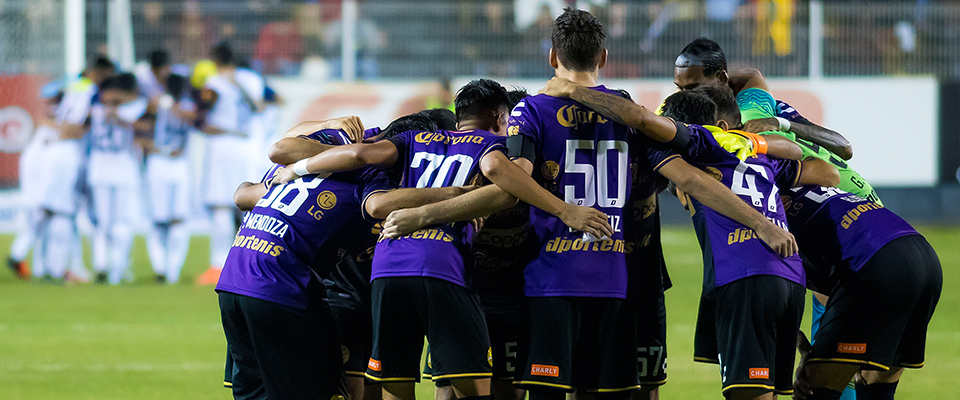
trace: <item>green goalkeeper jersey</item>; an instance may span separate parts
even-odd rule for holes
[[[882,205],[881,201],[871,185],[858,173],[850,167],[846,161],[825,148],[809,141],[798,138],[791,132],[767,131],[759,134],[776,134],[787,138],[799,144],[802,151],[802,158],[815,157],[833,164],[837,169],[841,178],[837,188],[856,195]],[[743,123],[755,119],[776,117],[775,101],[770,93],[762,89],[752,88],[741,91],[737,97]]]

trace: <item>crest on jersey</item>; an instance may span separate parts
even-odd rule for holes
[[[706,173],[718,181],[722,181],[723,175],[717,168],[711,167],[708,166],[705,171]]]
[[[329,191],[325,191],[320,193],[317,197],[317,205],[321,208],[325,210],[329,210],[335,207],[337,201],[337,197],[333,192]]]
[[[547,180],[552,180],[556,179],[559,174],[560,168],[558,163],[554,161],[545,161],[541,168],[541,172],[544,178],[549,179]]]
[[[342,357],[342,361],[345,365],[346,364],[350,358],[350,351],[348,347],[342,344],[341,347]]]

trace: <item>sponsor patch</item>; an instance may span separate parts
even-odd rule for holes
[[[531,364],[531,375],[537,376],[558,377],[559,375],[559,368],[556,366],[545,365],[535,364]]]
[[[381,361],[370,358],[368,362],[368,367],[370,370],[380,372],[382,369]]]
[[[749,368],[749,375],[750,379],[769,379],[769,368]]]
[[[866,350],[866,343],[838,343],[837,351],[840,353],[853,354],[864,354]]]

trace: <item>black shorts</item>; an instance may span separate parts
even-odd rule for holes
[[[516,313],[484,313],[491,345],[493,380],[514,380],[517,363],[517,353],[518,349],[520,316],[518,309]],[[428,352],[422,375],[426,379],[433,379],[432,357],[428,346]],[[446,383],[439,379],[434,379],[439,387]]]
[[[741,279],[717,288],[715,292],[702,294],[696,329],[694,361],[720,364],[722,377],[722,392],[739,388],[762,389],[786,396],[793,392],[793,374],[796,349],[796,339],[803,314],[805,287],[777,276],[759,275]]]
[[[252,399],[280,398],[285,399],[330,399],[336,396],[345,396],[344,377],[338,336],[334,328],[331,312],[322,302],[308,310],[298,309],[259,299],[226,292],[218,292],[222,322],[232,362],[232,390],[235,398]]]
[[[364,303],[356,307],[343,307],[335,305],[330,306],[340,338],[343,364],[345,372],[348,376],[356,376],[363,377],[370,357],[372,345],[372,321],[369,303]]]
[[[634,311],[625,300],[608,298],[564,297],[528,297],[524,311],[521,354],[518,360],[517,380],[514,385],[527,390],[550,389],[568,391],[581,390],[591,392],[614,392],[634,390],[639,387],[637,380],[636,335]]]
[[[864,368],[885,370],[898,367],[919,368],[923,366],[927,326],[938,302],[942,286],[942,273],[939,260],[934,250],[921,235],[899,237],[885,245],[857,272],[841,278],[837,287],[830,295],[809,361],[861,364]]]
[[[373,349],[366,371],[367,378],[376,381],[419,381],[421,376],[419,365],[425,335],[431,346],[431,361],[434,379],[469,378],[491,378],[492,356],[487,329],[476,293],[459,285],[439,279],[423,277],[389,277],[375,279],[372,283]]]
[[[659,386],[665,384],[667,377],[666,316],[664,295],[661,290],[657,295],[644,295],[639,297],[636,307],[637,335],[636,345],[637,349],[638,373],[639,383],[643,386]]]

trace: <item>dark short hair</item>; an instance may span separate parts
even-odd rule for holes
[[[434,122],[438,129],[450,131],[456,130],[456,125],[457,121],[454,113],[448,109],[440,108],[433,109],[429,109],[421,111],[418,113],[429,118]]]
[[[553,49],[559,61],[565,68],[575,71],[587,71],[596,68],[600,61],[604,47],[604,43],[606,36],[604,28],[600,21],[588,12],[581,10],[575,10],[568,7],[556,20],[551,38]]]
[[[149,53],[148,57],[151,68],[160,68],[169,65],[169,53],[161,49],[157,49]]]
[[[711,100],[716,106],[717,119],[726,119],[728,123],[736,125],[740,122],[740,110],[732,90],[726,86],[716,86],[702,85],[693,90],[694,92],[701,93]]]
[[[506,90],[502,85],[495,81],[488,79],[478,79],[469,82],[459,90],[454,100],[456,115],[458,121],[471,117],[480,117],[487,113],[495,113],[504,108],[510,108]]]
[[[666,98],[663,105],[662,111],[662,115],[680,122],[691,124],[704,125],[712,125],[716,123],[717,119],[716,117],[717,107],[706,95],[701,92],[691,91],[680,91]]]
[[[97,54],[93,59],[91,63],[92,69],[99,70],[106,70],[113,71],[116,67],[114,63],[107,56],[102,54]]]
[[[704,75],[712,74],[722,70],[727,70],[727,64],[724,53],[718,43],[705,37],[701,37],[694,40],[684,47],[679,56],[685,56],[692,61],[694,65],[702,65]]]
[[[166,84],[166,89],[168,93],[176,99],[180,99],[184,94],[187,86],[189,82],[187,78],[181,75],[172,73],[167,77]]]
[[[127,91],[137,91],[137,81],[135,76],[130,73],[122,73],[105,79],[100,86],[100,90],[104,90],[113,89]]]
[[[225,42],[221,42],[212,48],[212,60],[221,65],[234,65],[234,54],[229,44]]]
[[[507,95],[509,106],[511,109],[524,98],[529,97],[529,94],[526,89],[522,87],[514,86],[513,89],[507,92]]]
[[[382,139],[388,139],[396,136],[404,132],[413,131],[436,131],[439,129],[432,119],[420,113],[414,113],[396,119],[384,128],[380,135]]]

